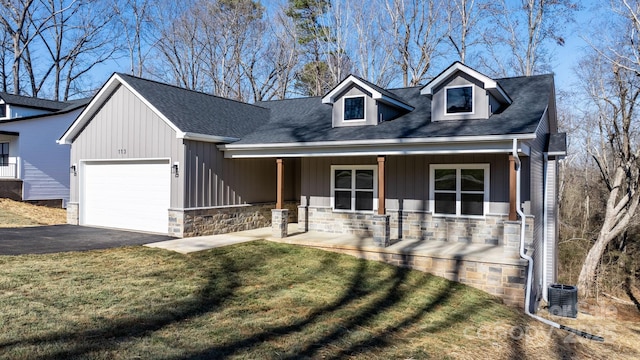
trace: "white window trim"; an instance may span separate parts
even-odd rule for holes
[[[349,96],[344,96],[342,100],[342,118],[343,122],[349,122],[347,123],[356,122],[364,122],[366,121],[367,111],[367,100],[365,95],[351,95]],[[349,98],[361,98],[359,97],[363,98],[363,118],[353,119],[345,119],[346,102],[345,100]]]
[[[361,213],[375,213],[378,208],[378,184],[377,165],[331,165],[330,177],[331,189],[330,197],[331,207],[334,212]],[[334,174],[336,170],[373,170],[373,210],[355,210],[355,203],[356,200],[355,195],[355,187],[356,177],[352,175],[351,193],[352,191],[351,202],[351,210],[341,209],[335,209],[335,176]]]
[[[429,176],[429,209],[434,216],[446,217],[483,218],[489,213],[490,197],[490,164],[486,163],[482,163],[478,164],[434,164],[430,165]],[[461,215],[461,182],[460,171],[464,169],[484,169],[483,215]],[[435,169],[456,169],[456,214],[439,214],[435,212]]]
[[[466,84],[464,85],[446,86],[444,89],[444,106],[443,110],[445,116],[470,115],[474,115],[475,113],[475,86],[472,84]],[[447,110],[448,106],[447,91],[449,89],[459,88],[463,88],[466,87],[471,87],[472,91],[472,111],[470,112],[466,112],[448,113]]]

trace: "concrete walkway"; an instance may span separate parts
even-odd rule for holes
[[[174,251],[185,254],[225,246],[252,241],[271,237],[271,228],[269,227],[232,233],[215,235],[175,239],[166,241],[144,244],[148,247],[159,248]]]
[[[385,254],[419,255],[445,259],[459,259],[517,265],[523,263],[517,253],[510,254],[505,252],[502,246],[486,244],[473,244],[437,241],[402,240],[386,248],[375,246],[371,237],[361,237],[350,234],[340,234],[310,231],[306,232],[299,232],[297,224],[289,224],[288,237],[282,239],[272,237],[271,227],[225,234],[178,239],[148,244],[144,246],[166,249],[182,253],[187,253],[262,239],[277,242],[329,250],[346,250]]]

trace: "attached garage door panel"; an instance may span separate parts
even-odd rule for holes
[[[168,209],[170,205],[170,169],[168,161],[151,161],[139,162],[121,162],[87,163],[84,168],[84,185],[81,224],[162,233],[168,233]]]

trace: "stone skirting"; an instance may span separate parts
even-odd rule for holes
[[[193,209],[169,209],[169,235],[177,237],[189,237],[221,234],[254,229],[271,226],[271,210],[275,207],[275,203],[264,203],[262,204],[253,204]],[[297,203],[288,202],[283,205],[289,210],[288,222],[294,222],[297,218]]]
[[[405,239],[411,240],[456,242],[495,245],[504,247],[506,253],[517,254],[519,247],[520,221],[509,221],[507,215],[487,215],[482,218],[433,217],[430,212],[387,210],[390,230],[390,243]],[[298,225],[300,231],[318,231],[334,233],[347,233],[367,237],[374,237],[375,214],[369,213],[336,212],[326,207],[318,207],[298,206]],[[531,248],[533,236],[533,217],[527,217],[525,236],[527,246]]]
[[[369,260],[380,261],[394,265],[413,269],[429,273],[462,283],[486,292],[499,298],[507,305],[524,308],[526,276],[526,261],[505,261],[505,263],[492,263],[473,260],[442,258],[424,255],[402,254],[391,253],[383,251],[375,251],[367,249],[348,249],[336,247],[325,247],[318,245],[313,247],[335,252],[346,254]]]
[[[69,202],[68,201],[66,211],[67,209],[67,223],[73,225],[79,225],[79,203],[75,202]]]
[[[334,233],[349,234],[366,237],[373,237],[374,229],[374,218],[375,214],[371,213],[335,212],[330,208],[298,206],[298,222],[299,230],[304,231],[317,231]]]

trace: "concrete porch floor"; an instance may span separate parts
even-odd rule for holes
[[[288,238],[274,238],[270,227],[225,234],[186,238],[170,240],[156,243],[146,244],[145,246],[170,250],[182,253],[196,252],[218,247],[262,239],[277,242],[305,246],[333,251],[346,250],[353,252],[362,251],[362,252],[395,255],[412,255],[446,259],[477,261],[489,263],[516,265],[522,265],[527,263],[518,256],[517,251],[505,252],[502,246],[486,244],[473,244],[439,241],[401,240],[385,248],[375,246],[371,237],[362,237],[350,234],[341,234],[311,231],[305,232],[298,230],[298,224],[288,224]]]

